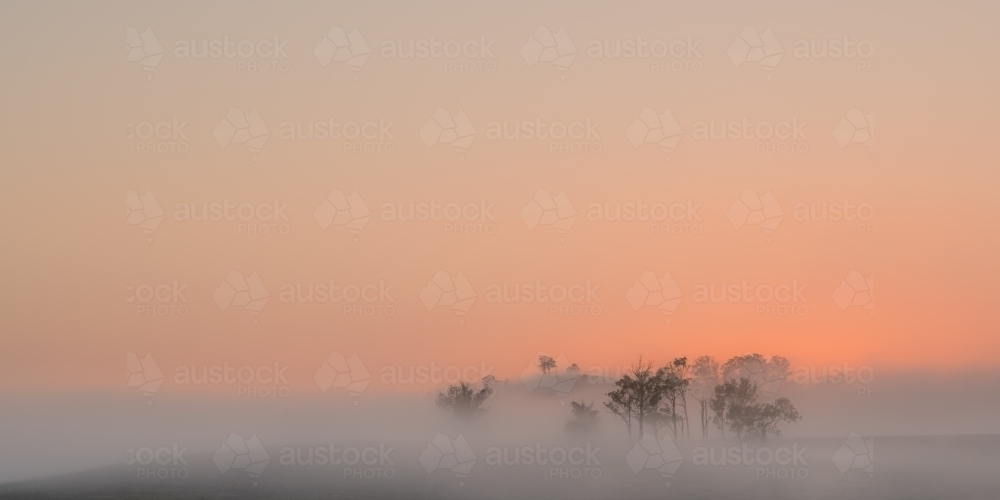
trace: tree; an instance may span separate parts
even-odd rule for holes
[[[678,435],[678,420],[680,420],[683,429],[687,429],[688,416],[686,402],[686,396],[690,382],[688,375],[687,357],[675,358],[671,364],[657,370],[657,375],[666,405],[660,413],[670,419],[674,436]],[[680,414],[676,408],[680,405],[684,414]]]
[[[715,396],[709,403],[715,414],[715,420],[723,434],[727,423],[741,440],[744,436],[755,436],[764,441],[769,433],[776,436],[781,434],[777,427],[779,422],[796,422],[802,417],[787,398],[780,398],[768,403],[757,403],[757,385],[745,377],[738,380],[728,380],[722,385],[716,387]]]
[[[710,407],[710,402],[714,395],[716,386],[719,384],[719,364],[712,356],[700,356],[692,366],[692,373],[691,392],[694,398],[699,403],[700,419],[700,423],[703,439],[707,438],[708,427],[711,420]]]
[[[792,403],[786,398],[777,398],[774,402],[756,405],[753,423],[751,430],[758,434],[762,442],[766,441],[768,433],[779,437],[781,433],[777,426],[778,422],[795,422],[801,419],[801,416]]]
[[[770,360],[759,354],[754,353],[746,355],[733,357],[722,366],[724,380],[738,380],[745,377],[752,383],[758,386],[759,391],[765,396],[773,396],[786,381],[790,364],[786,358],[779,356],[772,356]]]
[[[557,366],[556,360],[550,356],[544,354],[539,356],[538,360],[540,368],[543,374],[547,374],[552,370],[556,368]]]
[[[571,401],[571,407],[572,415],[570,420],[567,424],[567,431],[574,434],[585,434],[590,432],[596,427],[598,419],[598,410],[594,409],[594,402],[588,404],[582,400],[579,402],[575,401]]]
[[[494,388],[495,378],[488,376],[483,379],[483,386],[477,389],[472,384],[463,381],[449,386],[446,391],[437,392],[436,403],[438,407],[450,411],[459,418],[468,419],[484,415],[488,412],[488,409],[482,406],[488,398],[494,394]]]
[[[633,419],[638,423],[639,437],[644,431],[644,426],[647,416],[656,414],[663,396],[663,380],[652,370],[652,363],[643,363],[641,356],[637,363],[630,368],[630,372],[616,382],[617,390],[608,393],[610,401],[604,404],[613,413],[625,421],[631,438],[631,423]]]

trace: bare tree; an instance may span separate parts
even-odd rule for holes
[[[483,385],[480,389],[467,382],[461,382],[449,386],[447,390],[438,392],[436,399],[437,407],[450,411],[460,418],[469,419],[484,415],[488,412],[488,409],[482,406],[488,398],[492,396],[495,391],[493,387],[495,380],[492,376],[483,378]]]
[[[713,397],[715,392],[715,388],[719,383],[719,365],[717,361],[710,356],[702,356],[697,359],[692,367],[692,375],[691,392],[694,398],[699,403],[700,419],[700,423],[703,439],[707,438],[708,429],[711,417],[709,404]]]

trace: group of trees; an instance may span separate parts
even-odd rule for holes
[[[797,421],[802,417],[787,397],[772,398],[788,376],[789,361],[778,355],[768,359],[756,353],[732,358],[722,365],[710,356],[701,356],[691,364],[686,357],[676,358],[664,366],[656,367],[642,358],[615,382],[616,389],[608,393],[604,408],[624,422],[631,438],[636,427],[640,438],[648,427],[658,429],[668,425],[674,435],[690,437],[689,398],[697,403],[702,438],[708,438],[710,424],[714,423],[724,438],[728,429],[740,439],[755,438],[762,440],[780,435],[779,423]],[[483,379],[481,388],[465,382],[452,385],[437,394],[436,404],[462,418],[472,418],[483,415],[488,411],[483,405],[495,392],[496,378],[489,376]],[[599,412],[592,403],[571,401],[572,417],[566,429],[573,433],[585,433],[596,427]],[[557,368],[555,359],[542,354],[537,363],[544,375]]]

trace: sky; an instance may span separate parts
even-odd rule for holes
[[[82,5],[26,2],[6,4],[0,34],[4,144],[0,171],[2,254],[0,390],[31,394],[78,390],[135,393],[122,376],[127,354],[151,355],[166,374],[165,391],[224,390],[175,384],[177,367],[286,365],[303,374],[288,385],[321,397],[311,374],[331,352],[358,356],[373,374],[439,365],[515,379],[542,351],[599,371],[630,365],[638,355],[660,362],[682,356],[782,355],[795,367],[866,366],[886,371],[948,372],[996,369],[996,196],[997,37],[990,3],[770,2],[755,6],[708,2],[678,6],[645,1],[611,9],[593,2],[400,5],[380,1],[342,7],[318,2],[143,5],[107,2]],[[232,56],[193,57],[202,47],[229,40]],[[257,283],[249,310],[236,294],[247,278]],[[351,297],[319,301],[318,288],[332,285]],[[419,204],[440,206],[423,220],[404,220]],[[377,376],[370,390],[429,390],[378,382]],[[441,53],[400,57],[423,42]],[[216,203],[223,220],[194,220]],[[632,57],[609,57],[633,43],[641,49]],[[447,291],[454,285],[464,299],[452,308]],[[249,116],[253,139],[236,131]],[[356,31],[355,43],[331,41]],[[540,286],[556,295],[523,293]]]

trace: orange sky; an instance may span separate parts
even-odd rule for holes
[[[358,353],[373,374],[388,366],[493,366],[500,377],[517,377],[539,351],[562,354],[582,367],[626,365],[640,353],[656,360],[710,354],[722,359],[747,352],[784,355],[796,366],[870,364],[884,370],[996,368],[997,184],[995,150],[997,99],[997,30],[972,12],[925,5],[867,5],[868,17],[847,17],[837,3],[772,2],[769,6],[736,8],[720,19],[709,7],[641,5],[603,16],[590,4],[547,5],[524,12],[499,5],[452,4],[453,9],[367,6],[344,12],[325,4],[284,8],[252,5],[233,13],[214,6],[192,6],[200,15],[181,18],[153,7],[65,6],[58,11],[26,4],[0,22],[3,104],[0,190],[2,258],[0,384],[7,390],[90,388],[121,390],[124,353],[151,353],[166,371],[180,365],[286,363],[296,385],[312,386],[311,374],[329,352]],[[700,71],[652,71],[653,60],[590,58],[589,42],[638,40],[698,40],[697,56],[679,59]],[[382,315],[345,315],[343,303],[283,303],[281,287],[329,283],[390,285],[392,302],[370,303]],[[477,71],[449,71],[447,58],[392,59],[379,52],[387,40],[431,40],[492,40],[492,57],[470,59]],[[177,42],[224,39],[286,41],[287,57],[249,59],[278,66],[277,72],[247,71],[237,58],[178,58]],[[277,234],[252,234],[236,221],[179,221],[178,206],[275,202],[287,205]],[[490,286],[591,284],[599,301],[579,302],[581,315],[553,314],[553,302],[499,303],[488,301]],[[435,201],[494,208],[475,234],[459,234],[445,221],[386,221],[385,206]],[[804,287],[789,316],[773,316],[757,302],[698,302],[699,288],[744,283]],[[802,140],[697,139],[697,128],[742,121],[804,123]],[[389,124],[389,136],[352,141],[281,138],[282,126],[330,121]],[[360,31],[373,53],[356,72],[341,61],[322,66],[314,51],[331,25]],[[222,310],[212,295],[231,271],[259,276],[270,297],[256,321],[239,305]],[[735,66],[727,52],[745,26],[773,30],[785,53],[772,72],[753,61]],[[491,140],[486,131],[496,124],[589,122],[598,136],[573,139]],[[521,50],[538,26],[566,30],[578,53],[564,71],[545,61],[529,66]],[[671,112],[683,135],[672,152],[648,143],[635,148],[626,132],[644,108]],[[441,305],[428,310],[420,294],[437,271],[464,275],[477,296],[465,315]],[[141,315],[127,298],[127,286],[172,284],[184,287],[187,315]],[[255,109],[271,135],[257,153],[238,143],[221,146],[213,131],[234,106],[248,115]],[[360,195],[372,216],[359,232],[335,222],[324,229],[313,214],[333,188]],[[438,107],[466,115],[477,135],[467,150],[424,142],[421,130]],[[652,226],[649,221],[594,221],[589,206],[642,202],[700,208]],[[669,271],[683,298],[666,316],[653,305],[634,310],[626,296],[647,269],[659,277]],[[772,234],[751,223],[735,229],[730,209],[746,190],[772,194],[784,216]],[[565,194],[578,216],[564,233],[545,223],[533,227],[523,210],[540,190]],[[845,39],[871,42],[871,58],[795,58],[795,42]],[[166,52],[151,71],[122,59],[126,27],[153,31]],[[152,193],[165,215],[152,234],[124,222],[126,190]],[[797,221],[796,206],[844,202],[871,207],[869,221]],[[852,107],[875,117],[874,145],[838,145],[835,129]],[[833,295],[853,270],[876,286],[871,314],[862,304],[841,309]],[[128,135],[146,123],[187,124],[146,142]],[[140,152],[151,144],[172,152]]]

